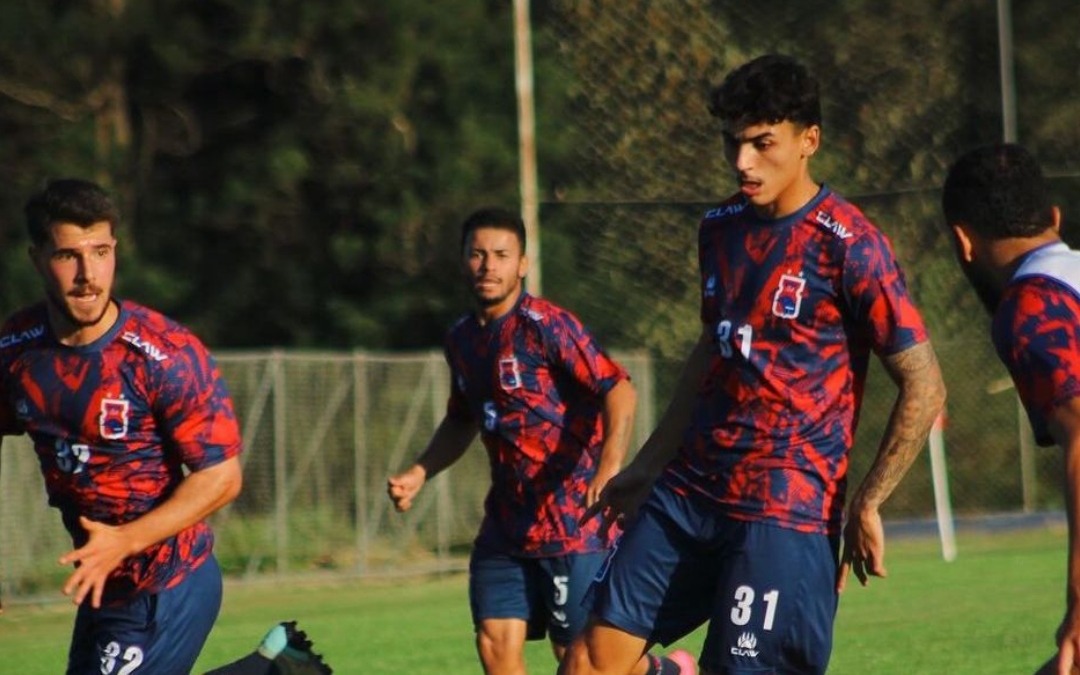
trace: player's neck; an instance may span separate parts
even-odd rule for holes
[[[811,178],[807,171],[799,176],[793,183],[781,192],[773,202],[760,206],[755,206],[755,211],[758,216],[765,219],[778,219],[787,217],[801,210],[815,198],[821,189],[820,185]]]
[[[105,311],[99,320],[89,325],[76,324],[69,318],[50,303],[48,305],[48,311],[50,326],[57,341],[66,346],[77,347],[88,345],[105,335],[115,324],[119,316],[119,304],[114,300],[110,299]]]
[[[1024,256],[1038,248],[1061,241],[1058,231],[1049,229],[1032,237],[1018,237],[995,240],[988,245],[988,253],[993,267],[998,271],[1002,284],[1006,283],[1012,277]]]
[[[520,289],[516,292],[511,294],[497,303],[490,305],[479,305],[476,311],[476,316],[478,321],[481,326],[485,326],[500,319],[512,311],[524,294],[524,289]]]

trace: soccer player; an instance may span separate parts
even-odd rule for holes
[[[737,68],[711,93],[710,112],[719,119],[725,157],[733,168],[740,191],[705,214],[698,227],[702,331],[658,426],[628,466],[610,481],[590,512],[628,525],[596,587],[591,619],[564,659],[561,674],[627,674],[635,658],[655,643],[668,644],[707,622],[707,634],[698,660],[702,673],[819,674],[827,671],[837,599],[851,571],[863,583],[886,574],[881,507],[918,454],[946,395],[934,353],[887,238],[854,206],[810,176],[809,162],[821,143],[821,116],[817,80],[789,56],[765,55]],[[849,457],[871,352],[880,359],[899,392],[873,464],[847,506],[847,523],[842,529]]]
[[[453,379],[446,416],[414,465],[388,480],[388,494],[399,511],[408,510],[425,482],[460,458],[479,432],[489,456],[492,483],[485,502],[485,513],[470,560],[469,594],[479,656],[486,675],[523,675],[525,640],[549,636],[557,659],[588,617],[581,599],[610,547],[596,522],[580,524],[586,507],[594,503],[608,479],[619,470],[629,441],[636,395],[624,368],[609,357],[575,316],[550,302],[525,293],[522,284],[527,272],[525,231],[521,218],[507,210],[487,209],[472,213],[463,223],[461,240],[467,281],[475,301],[475,310],[459,320],[446,337],[446,354]],[[661,657],[636,655],[636,673],[692,674],[695,668],[687,653]]]
[[[54,180],[27,201],[25,211],[31,243],[30,257],[44,284],[44,300],[16,312],[0,326],[0,436],[28,433],[38,456],[50,504],[58,509],[75,545],[58,562],[76,566],[61,589],[78,605],[66,671],[68,675],[115,674],[188,675],[219,612],[222,586],[221,574],[213,553],[213,534],[204,519],[234,499],[241,489],[241,440],[230,397],[211,356],[197,338],[185,328],[149,308],[113,296],[119,213],[101,187],[81,179]]]
[[[1057,632],[1058,653],[1038,673],[1066,675],[1080,668],[1080,252],[1069,248],[1059,237],[1061,211],[1053,205],[1040,166],[1027,150],[1013,143],[981,147],[963,155],[950,168],[943,189],[942,203],[945,220],[953,235],[958,262],[992,317],[990,335],[998,355],[1008,370],[1029,417],[1036,440],[1041,446],[1056,444],[1064,451],[1065,501],[1069,527],[1065,615]]]

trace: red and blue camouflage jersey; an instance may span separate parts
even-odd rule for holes
[[[1080,253],[1059,242],[1032,250],[1022,259],[995,312],[992,324],[992,339],[1000,358],[1009,371],[1030,419],[1037,443],[1044,446],[1054,443],[1047,428],[1046,417],[1055,407],[1080,394]]]
[[[587,488],[598,468],[603,437],[603,397],[628,373],[608,356],[575,316],[549,302],[523,293],[515,307],[500,319],[481,325],[474,314],[462,318],[449,332],[445,351],[453,379],[447,417],[477,422],[490,461],[491,485],[485,501],[485,517],[475,543],[514,555],[541,557],[602,550],[608,545],[598,534],[598,518],[580,527],[578,521],[583,514]]]
[[[923,320],[913,304],[889,241],[857,208],[823,186],[815,198],[797,213],[775,220],[761,219],[740,194],[705,214],[699,229],[702,322],[713,338],[714,349],[681,448],[661,479],[679,494],[696,493],[719,504],[733,518],[773,523],[796,531],[838,533],[845,496],[848,454],[853,442],[870,354],[893,355],[928,339]]]
[[[212,358],[199,340],[184,327],[149,309],[130,302],[121,302],[118,320],[108,333],[89,345],[68,348],[55,340],[50,328],[44,302],[17,313],[0,328],[0,435],[28,434],[33,441],[51,505],[58,508],[76,547],[85,543],[87,535],[78,522],[79,515],[114,526],[134,520],[167,500],[183,479],[183,466],[197,472],[241,453],[240,435],[229,394]],[[141,592],[156,592],[176,585],[211,554],[214,536],[203,521],[125,560],[111,575],[105,590],[106,602],[124,601]]]

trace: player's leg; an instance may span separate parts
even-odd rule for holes
[[[221,602],[222,583],[220,569],[212,555],[178,585],[154,595],[143,595],[121,606],[111,606],[94,609],[85,604],[78,611],[66,675],[189,675],[218,614]]]
[[[543,636],[544,626],[535,622],[535,607],[529,596],[530,583],[528,566],[532,561],[513,557],[477,546],[471,555],[469,571],[469,598],[476,636],[477,652],[486,675],[521,675],[525,673],[524,646],[526,639],[538,639]]]
[[[313,644],[304,631],[298,629],[296,621],[284,621],[274,625],[251,654],[228,664],[207,672],[203,675],[331,675],[333,671],[313,649]]]
[[[559,671],[564,675],[622,675],[647,672],[665,663],[642,658],[652,644],[667,644],[687,634],[703,623],[710,613],[716,584],[715,564],[708,546],[702,546],[693,534],[708,529],[709,511],[658,486],[613,550],[589,591],[592,616],[582,633],[573,640]]]
[[[571,642],[585,627],[589,614],[589,603],[586,598],[588,591],[608,557],[608,551],[574,554],[537,560],[544,574],[545,589],[542,594],[549,612],[549,632],[555,657],[559,662],[563,659]],[[672,653],[673,658],[646,653],[630,671],[628,675],[695,675],[696,670],[693,657],[685,652]]]
[[[476,647],[486,675],[524,675],[526,671],[524,656],[524,647],[527,630],[527,621],[520,619],[487,619],[481,621],[476,631]]]
[[[1056,654],[1036,670],[1035,675],[1058,675],[1059,671],[1057,663],[1058,659],[1058,655]],[[1080,675],[1080,668],[1073,666],[1070,670],[1070,675]]]
[[[837,606],[836,581],[838,540],[824,535],[799,532],[766,524],[729,521],[730,543],[724,558],[724,569],[716,591],[715,604],[701,658],[702,671],[710,673],[771,673],[775,675],[824,675],[832,648],[833,625]]]

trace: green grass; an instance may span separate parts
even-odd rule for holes
[[[867,588],[851,585],[841,599],[830,675],[941,675],[1032,673],[1054,650],[1052,635],[1063,612],[1066,533],[1042,530],[1002,535],[961,535],[957,561],[943,563],[933,540],[890,540],[887,555],[889,579],[873,579]],[[473,675],[480,671],[474,654],[464,575],[437,578],[366,581],[270,581],[227,585],[222,614],[197,665],[198,673],[248,653],[275,620],[298,619],[337,674],[426,673]],[[1,671],[26,675],[53,675],[63,671],[73,609],[66,603],[38,605],[8,604],[0,620]],[[530,673],[553,672],[554,664],[546,643],[529,643],[527,656]],[[680,643],[695,653],[702,643],[700,631]]]

